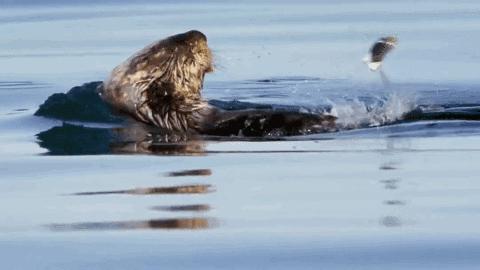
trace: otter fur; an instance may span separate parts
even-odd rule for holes
[[[335,130],[335,116],[270,110],[249,110],[227,111],[209,104],[201,95],[205,74],[214,71],[212,52],[208,46],[206,36],[199,31],[193,30],[185,33],[174,35],[154,43],[141,50],[113,69],[109,77],[99,86],[98,91],[103,100],[119,111],[129,115],[140,121],[166,131],[193,134],[261,136],[270,135],[297,135]]]

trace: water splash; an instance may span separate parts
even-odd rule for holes
[[[337,124],[340,129],[352,129],[366,127],[375,127],[389,124],[402,119],[404,115],[413,110],[416,106],[415,99],[410,97],[394,92],[383,98],[377,98],[367,101],[360,100],[359,98],[347,101],[335,102],[330,101],[332,108],[331,106],[330,114],[337,117]]]

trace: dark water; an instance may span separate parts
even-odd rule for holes
[[[478,35],[480,4],[476,1],[410,1],[398,2],[372,1],[233,2],[98,2],[90,4],[55,1],[0,1],[0,214],[0,257],[2,269],[410,269],[477,269],[480,264],[480,206],[479,193],[480,125],[480,100]],[[304,136],[258,138],[201,136],[189,139],[160,137],[108,112],[89,91],[80,91],[70,103],[48,110],[49,118],[33,115],[51,94],[65,92],[84,83],[103,80],[114,66],[152,40],[194,28],[205,32],[214,51],[218,71],[206,78],[204,95],[213,104],[227,109],[262,108],[337,115],[338,131]],[[387,58],[383,69],[391,84],[383,84],[379,74],[369,71],[361,60],[374,39],[391,33],[399,36],[399,46]]]

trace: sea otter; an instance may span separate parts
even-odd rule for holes
[[[150,45],[135,54],[114,69],[104,82],[90,82],[73,88],[66,93],[57,93],[52,95],[40,106],[35,115],[73,121],[101,122],[116,123],[123,122],[126,118],[121,115],[131,116],[145,125],[134,124],[133,130],[144,129],[151,134],[166,136],[170,139],[191,138],[206,135],[225,136],[278,138],[282,136],[299,135],[337,130],[334,116],[300,112],[300,108],[293,106],[287,109],[265,104],[237,103],[242,104],[241,109],[223,105],[218,101],[207,101],[202,98],[201,92],[205,74],[214,71],[212,54],[207,44],[207,38],[203,33],[194,30],[171,36]]]
[[[212,52],[207,44],[207,37],[199,31],[193,30],[187,32],[171,36],[150,45],[141,50],[113,69],[109,77],[98,87],[98,91],[103,100],[119,111],[127,114],[142,122],[155,126],[163,130],[175,132],[217,135],[235,135],[254,136],[277,135],[295,135],[329,131],[334,129],[335,117],[328,115],[321,115],[297,112],[289,112],[273,110],[247,110],[227,111],[211,105],[202,98],[201,91],[205,74],[214,71]]]

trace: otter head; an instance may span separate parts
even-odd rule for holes
[[[196,99],[200,98],[200,92],[203,86],[203,80],[206,73],[213,71],[212,54],[207,44],[207,38],[203,33],[193,30],[187,32],[169,37],[154,44],[150,49],[145,56],[137,58],[141,61],[146,61],[146,66],[152,67],[151,74],[155,82],[148,86],[153,86],[151,94],[161,94],[156,92],[164,90],[162,94],[181,99]],[[145,71],[144,67],[135,63],[133,68],[140,68],[140,72]]]
[[[190,114],[207,106],[201,97],[201,91],[205,74],[213,71],[213,65],[212,54],[207,44],[207,37],[199,31],[192,30],[185,33],[174,35],[154,43],[135,54],[113,70],[110,77],[104,83],[101,93],[105,100],[119,110],[127,113],[144,122],[169,130],[177,130],[184,131],[193,125]]]
[[[171,91],[180,97],[191,98],[200,97],[200,91],[203,85],[204,75],[214,70],[211,50],[208,48],[206,35],[196,30],[192,30],[185,33],[179,34],[169,37],[158,44],[160,47],[159,53],[160,55],[159,59],[165,63],[158,63],[162,73],[166,82],[173,84]]]

